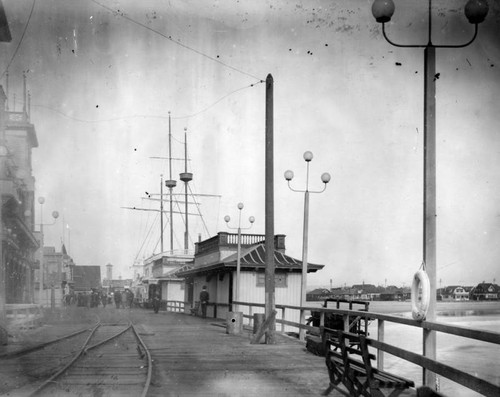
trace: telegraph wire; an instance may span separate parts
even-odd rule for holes
[[[209,106],[204,109],[190,115],[182,116],[172,117],[172,119],[185,119],[192,118],[202,113],[203,113],[211,108],[216,105],[224,99],[233,94],[242,90],[253,87],[258,84],[265,83],[263,82],[265,81],[261,80],[259,82],[248,85],[249,86],[242,87],[231,92],[222,97],[218,100]]]
[[[135,260],[137,261],[139,255],[144,247],[144,246],[148,240],[152,230],[155,225],[156,225],[158,214],[156,214],[155,218],[151,224],[151,225],[147,234],[144,239],[142,244],[137,253]]]
[[[255,76],[251,74],[236,68],[223,62],[204,53],[200,51],[186,45],[177,40],[174,39],[170,36],[168,36],[146,25],[127,16],[126,16],[124,12],[116,11],[106,5],[102,4],[95,0],[89,0],[101,7],[111,12],[115,15],[121,16],[123,18],[141,27],[157,34],[186,49],[204,57],[217,63],[223,66],[233,70],[244,75],[254,78],[254,79],[262,81],[262,79]]]
[[[168,116],[158,115],[153,115],[139,114],[128,116],[124,116],[112,118],[95,120],[82,119],[77,117],[71,116],[57,109],[48,106],[37,104],[31,104],[32,107],[36,107],[45,109],[50,110],[66,118],[77,122],[93,124],[107,122],[121,121],[131,119],[143,118],[148,119],[161,119],[168,120]],[[263,83],[263,81],[244,86],[237,89],[225,95],[210,105],[203,109],[197,112],[190,115],[174,117],[171,117],[171,119],[187,119],[195,117],[213,107],[226,98],[236,93],[245,89],[253,87],[258,84]]]
[[[190,184],[188,184],[188,188],[191,195],[193,195],[192,197],[196,208],[198,212],[200,217],[206,233],[210,236],[210,234],[206,223],[200,209],[200,204],[196,199],[191,188]]]
[[[33,0],[33,1],[29,16],[24,28],[21,38],[9,62],[6,68],[0,77],[0,79],[4,77],[5,73],[6,74],[15,58],[22,43],[26,32],[30,22],[34,9],[36,0]]]

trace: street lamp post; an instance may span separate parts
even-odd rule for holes
[[[255,218],[252,216],[249,217],[250,226],[245,228],[241,228],[241,212],[244,207],[244,204],[240,202],[237,206],[239,211],[238,222],[238,228],[230,227],[229,224],[230,220],[230,216],[228,215],[225,216],[224,219],[229,229],[237,229],[238,236],[237,239],[237,267],[235,287],[235,293],[234,295],[237,302],[240,298],[239,294],[240,288],[240,281],[241,261],[240,256],[241,258],[241,229],[250,229],[255,221]]]
[[[302,261],[301,297],[301,306],[305,306],[306,302],[307,272],[308,268],[308,234],[309,212],[309,193],[322,193],[326,188],[327,183],[330,181],[331,177],[329,173],[324,173],[321,175],[321,179],[324,184],[322,191],[310,191],[308,187],[309,177],[309,165],[313,158],[312,152],[306,151],[303,156],[303,157],[307,164],[306,185],[305,190],[298,190],[291,187],[289,182],[293,179],[294,175],[293,171],[287,170],[284,175],[290,189],[295,192],[304,193],[304,211],[303,234]],[[300,318],[300,323],[305,324],[305,311],[301,309]],[[304,329],[299,329],[299,339],[304,341]]]
[[[396,47],[411,48],[424,48],[424,166],[423,243],[423,256],[430,283],[430,301],[427,319],[435,321],[436,289],[436,147],[436,101],[435,97],[436,85],[436,67],[435,48],[459,48],[466,47],[474,41],[478,32],[478,24],[483,22],[488,12],[488,3],[483,0],[469,0],[465,7],[465,14],[470,23],[475,25],[475,31],[473,37],[464,44],[452,45],[436,45],[432,43],[432,1],[428,0],[428,42],[424,44],[397,44],[386,35],[385,23],[389,22],[396,9],[392,0],[375,0],[372,6],[372,13],[378,23],[382,23],[382,29],[383,35],[387,42]],[[435,331],[424,330],[424,355],[432,359],[436,359],[436,336]],[[424,384],[432,387],[436,381],[435,374],[424,369],[423,374]]]
[[[53,225],[59,216],[59,214],[56,210],[52,212],[52,217],[54,218],[54,222],[50,224],[43,224],[43,205],[45,202],[45,197],[39,197],[38,202],[40,205],[40,257],[39,280],[39,303],[42,307],[43,292],[44,282],[44,231],[43,227]]]

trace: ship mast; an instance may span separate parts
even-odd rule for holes
[[[184,244],[184,248],[187,252],[189,243],[188,212],[188,184],[193,178],[193,174],[188,172],[187,171],[187,128],[184,128],[185,142],[184,141],[185,157],[185,169],[183,173],[180,173],[180,180],[185,183],[185,227]]]
[[[160,203],[160,224],[161,232],[160,236],[161,246],[161,252],[165,251],[164,250],[164,237],[163,228],[164,230],[163,223],[163,173],[159,176],[161,177],[160,188],[160,198],[161,196]]]
[[[170,203],[170,251],[173,252],[173,203],[172,190],[176,185],[176,181],[172,179],[172,157],[171,148],[172,146],[171,142],[172,138],[171,129],[171,114],[169,110],[169,158],[168,156],[169,162],[169,180],[165,181],[165,186],[169,189]],[[163,200],[163,195],[161,195],[161,199]]]

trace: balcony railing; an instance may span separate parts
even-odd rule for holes
[[[196,244],[196,255],[212,251],[216,251],[220,247],[237,246],[238,242],[238,234],[234,233],[220,232],[215,236],[202,242]],[[249,246],[265,242],[265,235],[259,234],[246,234],[241,233],[241,246]],[[285,250],[285,235],[277,235],[274,237],[275,243],[275,249],[280,250]]]

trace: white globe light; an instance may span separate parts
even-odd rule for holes
[[[244,208],[244,204],[240,202],[237,206],[239,210],[242,210]]]
[[[313,158],[313,156],[312,152],[308,151],[306,151],[303,156],[303,157],[306,162],[310,162]]]
[[[249,218],[249,222],[253,224],[255,221],[255,217],[251,216]]]
[[[40,204],[44,204],[45,200],[45,198],[43,197],[39,197],[38,199],[38,203]]]
[[[227,215],[224,217],[224,220],[227,224],[230,220],[230,217],[231,216]]]
[[[322,182],[326,184],[331,180],[331,177],[329,173],[323,173],[321,177]]]
[[[284,176],[287,181],[291,181],[293,179],[294,175],[293,171],[289,170],[287,170],[286,172],[285,170]]]

